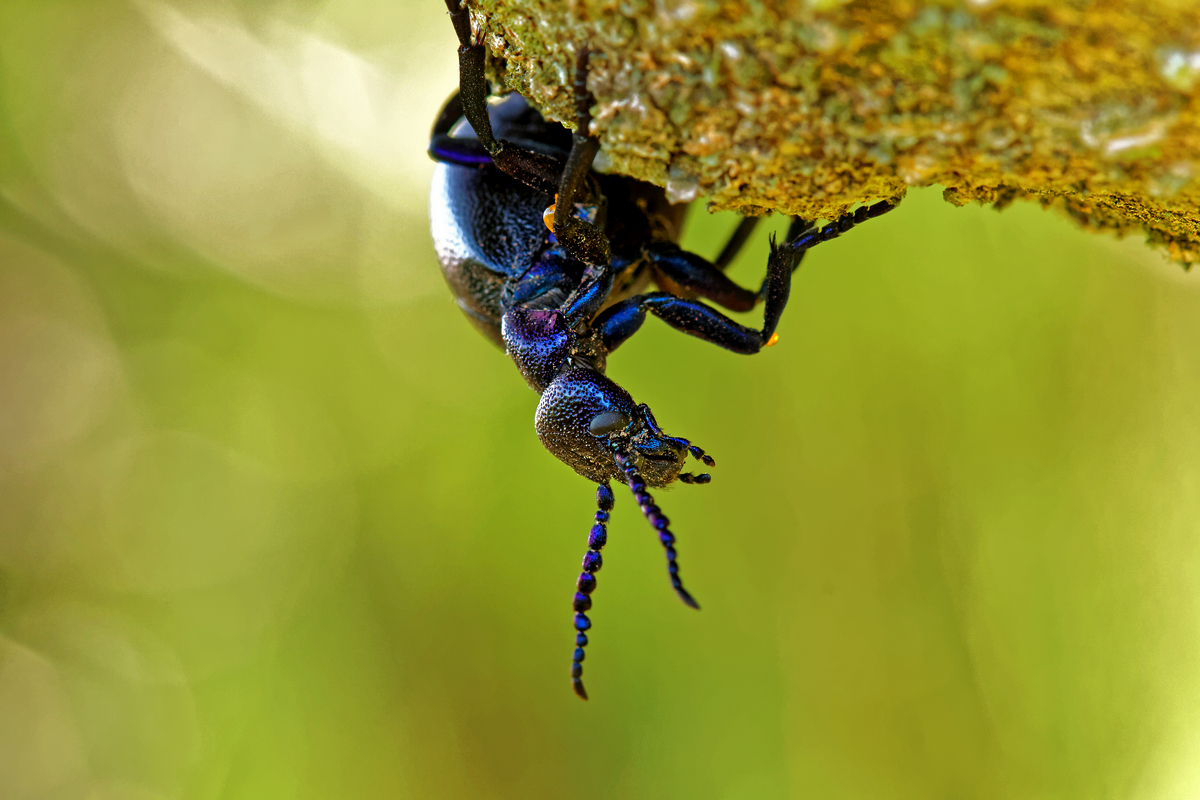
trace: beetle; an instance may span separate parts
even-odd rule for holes
[[[625,483],[665,549],[670,584],[686,606],[700,608],[681,581],[673,532],[648,490],[675,482],[706,484],[711,475],[682,472],[689,455],[710,467],[715,460],[690,440],[665,434],[650,411],[606,375],[607,357],[640,328],[648,312],[683,332],[740,354],[752,354],[778,341],[775,329],[788,300],[792,275],[807,250],[895,207],[888,201],[860,207],[821,228],[794,217],[782,244],[771,238],[766,278],[757,292],[740,286],[723,274],[755,227],[756,218],[744,218],[714,263],[678,247],[684,206],[671,206],[662,188],[626,176],[601,174],[591,168],[600,143],[590,132],[592,97],[587,87],[589,50],[577,46],[574,83],[575,131],[547,121],[517,93],[491,103],[484,71],[485,47],[473,33],[467,5],[445,0],[459,43],[459,88],[444,105],[433,125],[429,153],[436,162],[430,198],[431,229],[442,272],[460,309],[480,332],[506,351],[530,387],[539,394],[534,427],[545,448],[597,487],[597,507],[573,601],[576,642],[570,673],[575,694],[587,700],[582,678],[590,610],[614,497],[611,482]],[[762,329],[741,325],[700,300],[704,298],[737,313],[765,305]],[[660,291],[644,292],[652,281]]]

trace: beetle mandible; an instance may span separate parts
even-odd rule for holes
[[[777,341],[775,329],[788,299],[792,275],[807,250],[895,207],[888,201],[862,207],[821,228],[794,217],[783,245],[771,239],[766,278],[758,292],[743,288],[723,274],[758,221],[747,216],[713,263],[677,245],[684,207],[669,204],[662,188],[627,177],[597,173],[591,168],[600,143],[590,132],[592,97],[587,87],[589,51],[577,46],[574,85],[575,131],[548,122],[517,94],[489,104],[483,41],[473,34],[467,5],[445,0],[459,41],[459,87],[437,115],[428,152],[436,162],[430,204],[432,234],[443,274],[464,314],[483,334],[505,349],[530,387],[540,395],[534,427],[545,448],[597,487],[597,510],[573,601],[576,644],[571,670],[574,692],[586,700],[582,671],[592,599],[614,498],[610,482],[626,483],[665,549],[670,583],[687,606],[700,608],[681,581],[673,532],[648,490],[675,482],[707,484],[711,475],[682,472],[689,454],[709,467],[714,459],[688,440],[664,434],[647,405],[638,403],[605,374],[607,356],[638,330],[649,312],[676,329],[737,353],[752,354]],[[764,303],[763,328],[752,329],[733,321],[698,298],[740,313]],[[661,291],[643,292],[652,281]]]

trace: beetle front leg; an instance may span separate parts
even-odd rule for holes
[[[505,140],[495,138],[487,111],[488,88],[485,73],[486,49],[472,32],[469,11],[465,3],[458,0],[445,0],[459,43],[460,100],[463,113],[492,162],[505,173],[538,191],[551,195],[558,191],[563,165],[552,157],[516,146]],[[448,159],[454,163],[456,153],[446,134],[439,134],[436,123],[431,151],[436,159],[439,151],[446,150]]]
[[[741,325],[720,312],[701,302],[676,296],[667,292],[656,292],[632,297],[607,309],[594,321],[606,350],[612,352],[640,328],[648,311],[675,329],[717,345],[732,352],[749,355],[775,343],[774,331],[788,298],[792,273],[795,265],[803,255],[803,251],[794,251],[788,245],[778,246],[772,241],[766,282],[762,293],[766,299],[763,330],[758,330]],[[728,280],[713,267],[712,271],[722,279]]]
[[[747,217],[740,222],[714,263],[671,242],[657,241],[645,246],[644,251],[656,268],[656,281],[662,289],[678,296],[702,297],[732,311],[739,312],[750,311],[765,295],[766,282],[758,291],[746,290],[724,274],[724,270],[736,256],[756,226],[759,218]],[[788,228],[788,242],[794,241],[811,228],[811,224],[796,216]],[[806,250],[801,250],[791,270],[797,269]]]

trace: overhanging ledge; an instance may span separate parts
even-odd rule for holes
[[[1122,233],[1139,230],[1184,266],[1200,260],[1200,7],[1190,0],[887,2],[883,0],[763,0],[469,0],[473,21],[491,52],[490,75],[497,84],[521,92],[550,118],[569,121],[574,44],[585,43],[593,51],[590,86],[596,98],[593,127],[608,168],[661,185],[678,201],[710,197],[712,207],[757,215],[771,210],[813,218],[834,218],[855,202],[900,197],[909,186],[944,185],[947,201],[1005,204],[1025,198],[1061,208],[1086,227]]]

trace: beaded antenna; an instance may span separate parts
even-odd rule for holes
[[[616,500],[608,483],[598,485],[596,499],[598,509],[594,517],[595,522],[589,534],[588,549],[584,556],[573,602],[576,645],[571,671],[574,692],[583,699],[589,699],[582,681],[584,649],[588,642],[587,632],[592,624],[586,613],[592,606],[591,595],[597,584],[595,574],[602,566],[601,550],[607,542],[607,523]],[[672,586],[683,602],[690,607],[699,610],[699,604],[683,586],[675,548],[675,538],[669,529],[669,520],[655,503],[633,459],[619,441],[613,440],[609,444],[615,461],[643,514],[657,533],[666,553],[669,575]],[[712,478],[707,472],[696,475],[684,473],[678,476],[683,482],[693,484],[707,484]],[[715,461],[700,448],[689,443],[686,448],[696,458],[708,466],[715,466]]]

